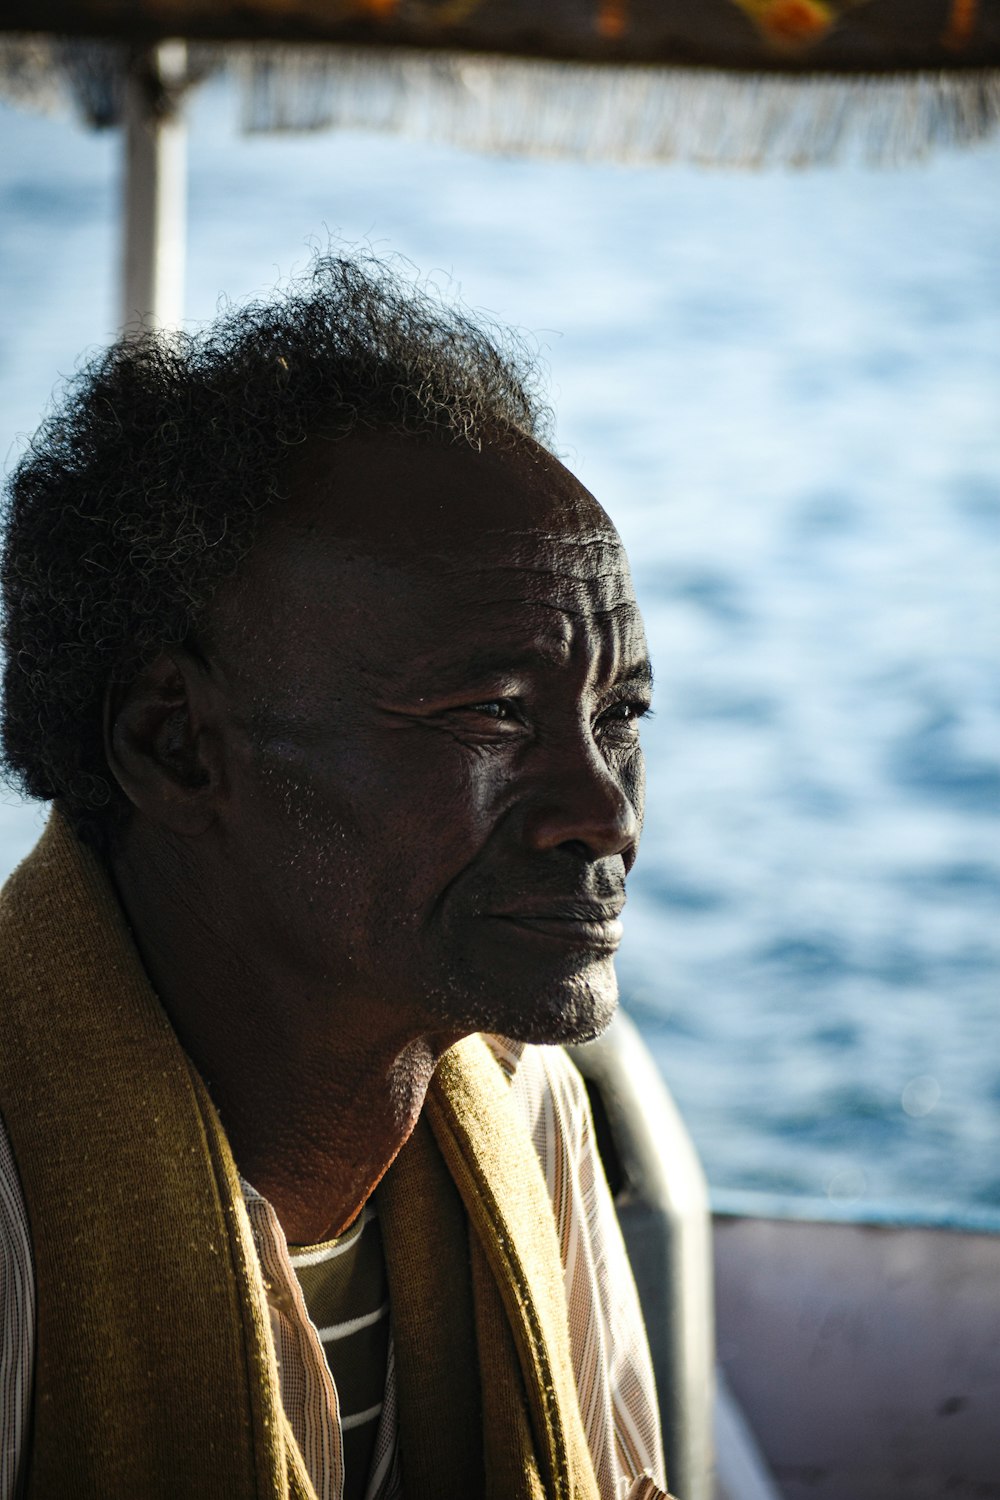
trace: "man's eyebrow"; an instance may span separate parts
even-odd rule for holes
[[[654,680],[654,673],[652,663],[647,657],[636,662],[628,664],[617,673],[615,678],[616,684],[625,683],[637,685],[652,689]]]

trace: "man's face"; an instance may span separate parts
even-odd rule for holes
[[[620,540],[598,504],[557,461],[527,442],[510,452],[372,435],[334,444],[312,443],[291,474],[292,499],[280,507],[242,573],[219,597],[204,646],[224,697],[232,750],[221,834],[232,899],[242,904],[251,937],[291,974],[309,1014],[350,1002],[395,1017],[401,1032],[449,1037],[483,1029],[540,1042],[589,1039],[609,1021],[617,998],[613,967],[626,874],[633,861],[642,818],[643,768],[637,721],[649,704],[649,670],[643,630]]]

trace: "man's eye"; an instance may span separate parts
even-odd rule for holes
[[[638,719],[651,716],[652,711],[649,704],[638,700],[624,700],[610,706],[600,717],[598,724],[606,726],[611,725],[617,727],[623,725],[638,727]]]
[[[479,714],[499,720],[505,720],[513,717],[513,705],[507,700],[491,700],[467,705],[465,711]]]

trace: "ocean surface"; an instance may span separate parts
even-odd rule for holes
[[[658,676],[657,715],[646,731],[651,809],[627,914],[622,990],[683,1110],[714,1187],[807,1195],[861,1211],[886,1199],[966,1212],[1000,1205],[1000,142],[898,171],[830,170],[749,175],[490,158],[370,133],[243,138],[232,92],[212,84],[191,104],[188,316],[210,316],[219,298],[265,290],[332,234],[405,255],[423,272],[458,285],[466,302],[532,332],[546,353],[562,455],[614,515],[632,554]],[[9,470],[58,380],[114,332],[119,139],[0,107],[0,451]],[[8,794],[0,806],[0,874],[17,862],[36,834],[42,813]]]

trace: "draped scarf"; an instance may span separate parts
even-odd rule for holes
[[[26,1491],[31,1500],[315,1500],[315,1492],[282,1406],[264,1287],[232,1153],[210,1097],[150,987],[104,867],[55,810],[39,843],[0,893],[0,1107],[18,1166],[32,1234],[37,1300],[34,1397]],[[573,1380],[561,1262],[548,1195],[536,1155],[498,1065],[480,1038],[470,1036],[451,1050],[439,1065],[417,1128],[378,1190],[390,1286],[398,1384],[401,1460],[407,1500],[599,1500]]]

